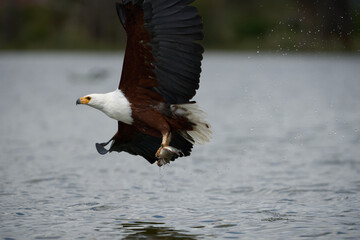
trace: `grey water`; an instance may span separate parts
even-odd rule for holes
[[[19,239],[360,239],[360,55],[315,54],[291,55],[211,52],[205,55],[200,88],[195,99],[207,114],[214,133],[212,143],[195,147],[190,157],[180,159],[163,168],[151,165],[143,159],[124,153],[113,153],[103,156],[97,154],[94,143],[108,140],[116,131],[117,123],[95,109],[75,105],[76,99],[89,93],[112,91],[117,87],[122,64],[122,53],[0,53],[0,240]]]

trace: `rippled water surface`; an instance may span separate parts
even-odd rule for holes
[[[205,56],[201,85],[196,99],[208,115],[214,131],[213,142],[195,148],[191,157],[180,159],[170,165],[160,169],[140,158],[123,153],[99,156],[93,143],[107,140],[116,132],[117,124],[100,112],[84,106],[75,106],[76,98],[89,93],[110,91],[116,88],[121,70],[122,54],[86,54],[28,53],[24,54],[2,53],[0,57],[0,239],[18,239],[271,239],[360,239],[360,57],[347,55],[310,55],[288,56],[210,53]]]

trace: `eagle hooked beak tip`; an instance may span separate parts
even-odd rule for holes
[[[76,105],[81,104],[81,99],[79,98],[78,100],[77,98]]]

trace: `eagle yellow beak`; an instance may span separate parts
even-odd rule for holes
[[[77,98],[76,105],[81,104],[88,104],[90,102],[91,98],[89,97],[82,97],[78,99]]]

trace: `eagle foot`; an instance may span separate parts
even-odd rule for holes
[[[158,158],[157,165],[160,167],[169,163],[173,159],[174,155],[177,155],[179,157],[184,155],[182,151],[178,149],[171,146],[161,146],[157,152],[155,156]]]

